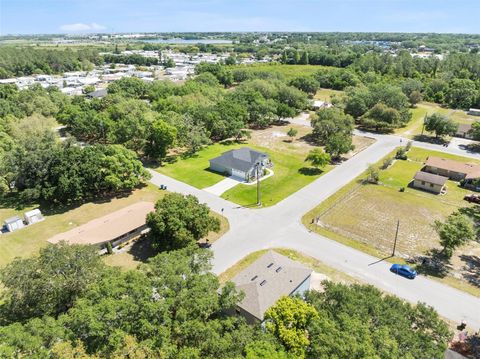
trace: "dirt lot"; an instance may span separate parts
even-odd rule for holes
[[[438,236],[433,227],[434,221],[444,219],[453,212],[462,208],[471,210],[475,208],[463,200],[463,196],[471,192],[458,186],[457,182],[447,181],[447,194],[441,195],[431,194],[408,186],[415,172],[420,169],[426,156],[438,154],[429,151],[413,148],[409,154],[409,161],[396,161],[386,170],[380,172],[381,185],[363,184],[360,179],[348,185],[310,214],[319,218],[318,231],[333,238],[347,239],[352,246],[379,256],[387,256],[391,254],[398,220],[400,220],[396,256],[407,259],[429,254],[440,248]],[[476,295],[480,295],[480,243],[474,241],[456,250],[449,263],[444,266],[445,276],[443,280],[449,284],[467,290]],[[398,190],[402,187],[406,188],[403,193]],[[430,271],[429,275],[437,275]]]
[[[308,136],[306,136],[312,132],[311,128],[302,125],[294,124],[285,124],[287,125],[275,126],[262,130],[256,130],[251,132],[251,139],[249,142],[255,145],[281,151],[286,151],[304,155],[306,156],[310,150],[317,147],[308,142]],[[375,140],[371,138],[360,136],[353,136],[353,142],[355,149],[343,157],[349,158],[366,148],[375,142]],[[290,128],[295,128],[298,132],[295,138],[291,139],[287,134]]]

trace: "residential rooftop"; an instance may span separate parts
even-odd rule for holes
[[[417,180],[442,186],[445,184],[448,179],[447,177],[442,176],[422,171],[419,171],[415,174],[414,179]]]
[[[65,241],[71,244],[87,244],[91,245],[102,244],[117,238],[146,224],[146,215],[154,210],[154,204],[150,202],[145,202],[141,201],[104,216],[93,220],[85,224],[79,226],[69,231],[51,237],[48,242],[53,243],[57,243],[61,241]]]
[[[237,289],[245,292],[245,298],[239,303],[239,307],[250,313],[261,321],[263,321],[266,310],[272,306],[280,297],[290,295],[311,275],[312,270],[301,264],[275,252],[270,250],[255,262],[233,278],[232,281],[236,285]]]

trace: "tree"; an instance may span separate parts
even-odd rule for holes
[[[417,103],[421,102],[423,98],[423,95],[418,91],[413,91],[409,96],[409,101],[413,107],[415,107]]]
[[[440,137],[448,135],[452,135],[455,134],[458,128],[458,124],[444,115],[437,113],[435,113],[426,117],[425,122],[425,130],[431,132],[435,132],[435,137]]]
[[[311,76],[300,76],[302,77],[297,77],[293,79],[290,81],[290,85],[295,87],[300,90],[310,95],[311,96],[315,95],[315,94],[319,87],[318,81],[313,77]]]
[[[21,321],[31,318],[47,315],[57,316],[72,307],[77,298],[83,295],[89,285],[101,277],[105,267],[95,247],[62,243],[56,245],[50,244],[40,251],[39,256],[25,259],[16,259],[0,271],[0,279],[5,289],[2,294],[4,303],[1,309],[8,320]]]
[[[476,141],[480,140],[480,123],[479,121],[475,121],[477,122],[472,123],[472,128],[471,132],[473,139],[478,140]]]
[[[149,236],[155,247],[160,250],[169,250],[183,248],[196,242],[207,235],[211,231],[217,231],[221,228],[219,220],[211,215],[208,206],[204,204],[200,204],[197,198],[191,195],[184,196],[176,193],[169,193],[155,204],[155,212],[149,213],[147,217],[147,224],[151,230]]]
[[[442,358],[451,338],[451,334],[448,326],[439,316],[434,309],[421,303],[413,305],[393,295],[386,295],[374,287],[356,284],[352,285],[339,284],[331,282],[323,282],[324,292],[309,291],[304,299],[317,310],[318,315],[307,328],[309,335],[310,343],[307,353],[307,358],[378,358],[382,359],[395,358]]]
[[[364,114],[360,120],[360,124],[365,128],[385,132],[391,131],[395,128],[401,126],[401,117],[399,111],[393,108],[387,106],[382,103],[379,103],[374,106],[365,114]]]
[[[322,149],[316,148],[312,150],[311,150],[307,156],[305,160],[306,161],[310,162],[315,168],[320,169],[324,167],[330,163],[331,159],[330,155],[327,153],[325,153]]]
[[[290,352],[299,357],[304,357],[304,353],[310,342],[307,330],[310,324],[319,315],[314,307],[299,298],[286,297],[284,296],[277,301],[274,306],[270,307],[265,313],[266,329],[275,335],[285,347]]]
[[[469,79],[453,79],[449,84],[445,95],[447,104],[453,108],[458,108],[467,109],[471,107],[476,103],[478,95],[478,91],[473,81]]]
[[[298,134],[298,130],[297,130],[292,127],[288,130],[287,134],[291,139],[292,142],[293,140],[296,136]]]
[[[354,120],[350,115],[346,115],[340,108],[325,108],[320,110],[312,117],[311,123],[313,128],[312,137],[314,141],[321,145],[326,145],[330,138],[335,135],[342,135],[342,139],[346,139],[347,137],[351,137],[354,126]]]
[[[448,216],[445,222],[443,222],[436,220],[434,223],[434,227],[440,238],[440,243],[443,247],[442,252],[449,258],[451,257],[455,249],[475,238],[473,226],[469,218],[465,215],[459,212],[455,212]]]
[[[332,158],[337,159],[343,154],[347,153],[355,148],[352,142],[352,136],[344,133],[337,133],[330,136],[327,140],[325,144],[325,151],[330,154]]]
[[[156,119],[150,126],[148,130],[149,133],[146,146],[145,153],[146,155],[156,159],[161,160],[165,158],[168,149],[174,144],[177,134],[177,129],[164,121],[160,119]]]

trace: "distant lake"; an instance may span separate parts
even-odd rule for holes
[[[231,44],[232,42],[231,40],[217,39],[189,39],[174,38],[170,39],[161,39],[137,40],[139,41],[153,43],[177,44],[199,44],[197,43],[204,44]]]

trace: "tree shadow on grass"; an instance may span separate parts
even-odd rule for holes
[[[157,255],[159,252],[153,248],[152,243],[147,237],[138,241],[134,242],[128,251],[128,253],[132,255],[135,261],[139,261],[145,263],[151,258]]]
[[[471,284],[480,287],[480,256],[470,255],[465,254],[460,256],[460,258],[465,264],[463,275],[464,279],[466,280]]]
[[[426,256],[419,256],[413,259],[413,262],[417,264],[415,268],[419,274],[441,278],[446,277],[452,268],[450,261],[439,249],[433,249],[428,252]]]
[[[298,172],[301,174],[307,176],[314,176],[319,175],[324,172],[321,169],[312,167],[303,167],[298,170]]]

